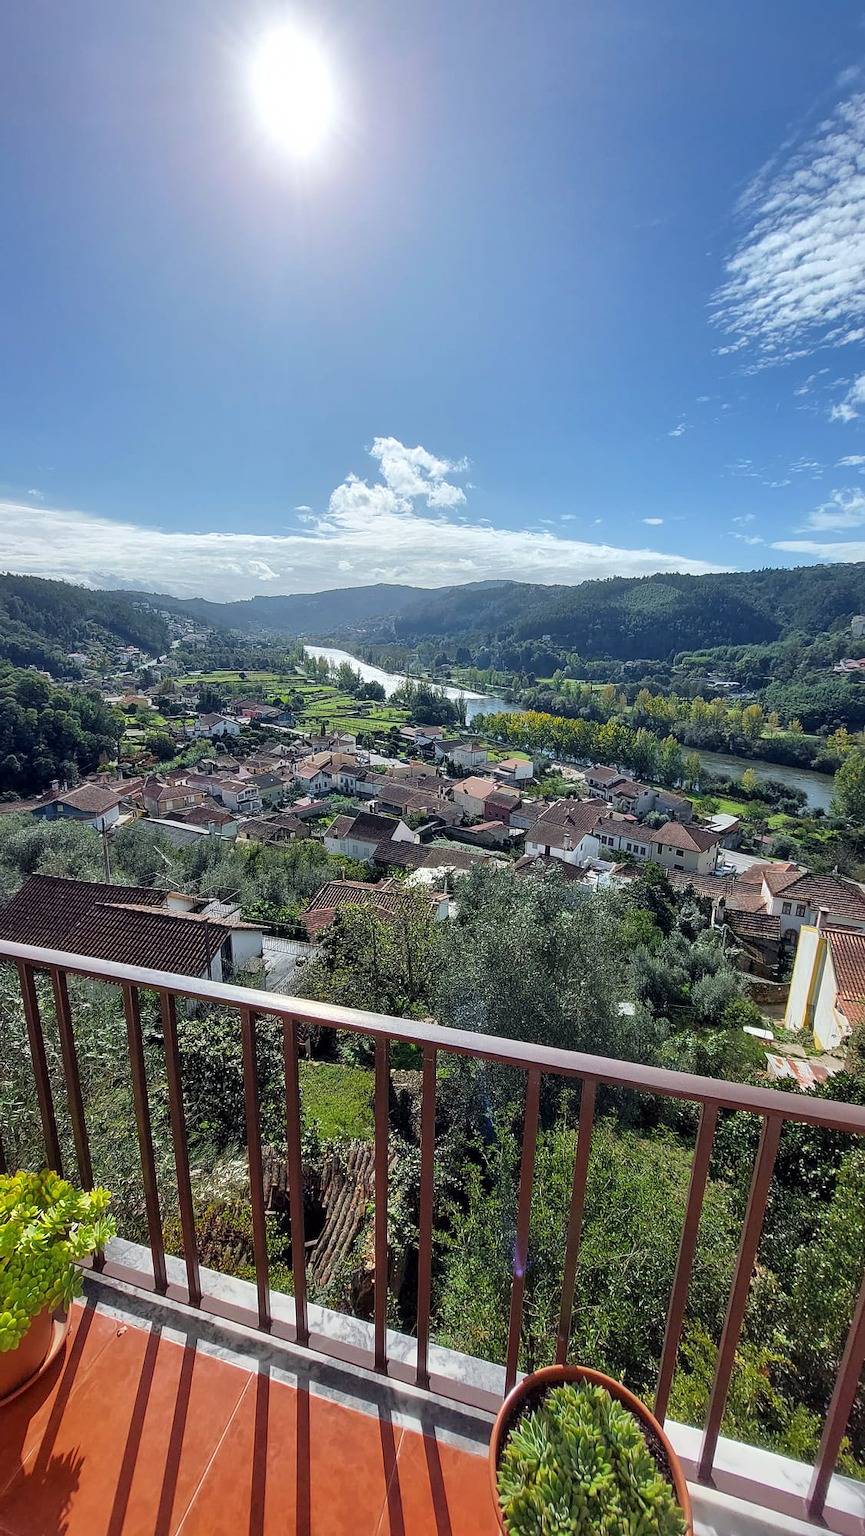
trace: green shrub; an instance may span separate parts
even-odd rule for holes
[[[105,1245],[115,1231],[115,1221],[106,1212],[112,1195],[102,1187],[83,1193],[49,1170],[36,1173],[22,1171],[0,1178],[0,1352],[14,1349],[25,1335],[33,1318],[44,1309],[68,1304],[80,1288],[80,1274],[75,1263]]]
[[[518,1422],[506,1441],[498,1472],[498,1488],[505,1525],[510,1536],[595,1536],[631,1533],[635,1536],[684,1536],[685,1521],[673,1489],[649,1451],[640,1422],[602,1387],[583,1382],[554,1387],[539,1405]]]

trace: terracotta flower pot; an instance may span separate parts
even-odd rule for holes
[[[491,1492],[499,1530],[507,1535],[498,1494],[497,1476],[499,1465],[511,1428],[522,1413],[536,1406],[552,1388],[568,1383],[585,1382],[603,1387],[636,1417],[644,1431],[649,1448],[665,1462],[671,1484],[684,1517],[687,1536],[693,1536],[691,1501],[686,1481],[678,1458],[664,1430],[645,1405],[622,1384],[600,1373],[583,1366],[554,1365],[537,1370],[515,1386],[504,1401],[496,1417],[491,1436],[488,1459]]]
[[[29,1328],[15,1349],[0,1352],[0,1405],[30,1384],[57,1352],[65,1337],[66,1321],[58,1322],[51,1310],[45,1309],[33,1318]]]

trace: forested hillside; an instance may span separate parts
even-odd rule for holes
[[[809,638],[846,625],[853,614],[865,611],[865,563],[690,576],[668,573],[639,578],[617,577],[570,586],[504,582],[483,582],[426,590],[404,586],[381,585],[290,596],[260,597],[227,605],[149,595],[151,601],[218,626],[253,632],[336,639],[412,644],[425,639],[462,642],[471,651],[493,638],[517,643],[543,639],[590,659],[605,656],[620,660],[671,657],[674,653],[718,646],[765,644],[795,633]]]
[[[95,640],[110,645],[133,645],[153,655],[165,650],[168,643],[167,626],[155,611],[120,593],[90,590],[63,582],[0,573],[0,658],[17,666],[35,665],[59,677],[76,675],[77,667],[67,659],[67,653]]]
[[[31,671],[14,669],[0,661],[0,792],[24,793],[45,790],[54,777],[74,783],[79,776],[95,771],[104,757],[114,757],[123,726],[97,695],[58,687]]]

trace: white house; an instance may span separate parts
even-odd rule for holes
[[[858,884],[833,875],[812,874],[787,864],[768,864],[755,871],[761,878],[765,910],[780,918],[782,936],[799,933],[804,926],[816,924],[820,913],[825,913],[824,920],[829,926],[852,928],[865,932],[865,895]]]
[[[804,1028],[812,1031],[816,1048],[828,1051],[835,1049],[865,1017],[865,932],[819,924],[803,926],[800,931],[784,1023],[787,1029],[797,1031]]]
[[[187,732],[196,739],[211,739],[228,736],[236,737],[240,734],[241,726],[240,721],[215,712],[198,716],[191,726],[187,727]]]
[[[506,783],[515,786],[530,782],[534,776],[534,766],[532,761],[510,757],[500,761],[491,768],[491,773],[500,778]]]
[[[582,865],[597,857],[599,845],[596,829],[609,819],[609,809],[605,802],[599,799],[588,800],[564,799],[551,804],[526,830],[525,854],[530,857],[554,858],[569,865]]]
[[[339,855],[361,862],[372,862],[379,845],[386,841],[419,843],[418,834],[414,832],[402,821],[364,811],[354,815],[338,816],[326,829],[323,840],[326,851],[331,854]]]
[[[318,752],[296,763],[294,774],[296,781],[313,793],[326,793],[334,790],[351,795],[357,793],[367,780],[368,770],[355,755],[341,752]]]
[[[487,799],[495,793],[498,787],[496,780],[489,777],[470,776],[454,784],[451,797],[454,805],[468,818],[483,815]]]
[[[38,818],[52,820],[73,820],[87,823],[100,832],[116,824],[120,814],[120,803],[124,793],[120,790],[107,788],[97,784],[87,782],[73,789],[56,794],[34,809],[32,814]]]
[[[670,821],[650,834],[651,859],[667,868],[703,874],[713,874],[717,860],[720,835],[712,829],[683,824],[677,821]]]

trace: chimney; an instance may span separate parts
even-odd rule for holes
[[[828,909],[824,907],[819,909],[817,914],[816,927],[819,933],[824,931],[828,921]]]

